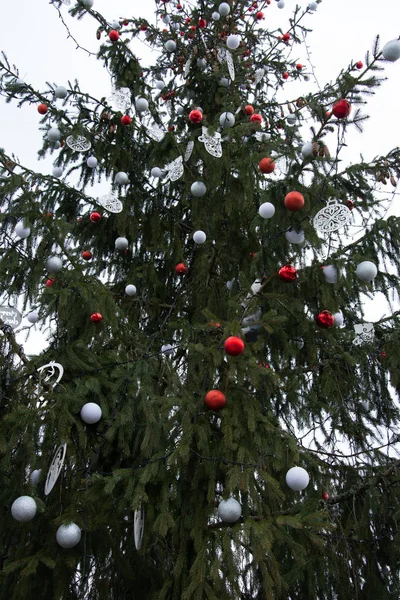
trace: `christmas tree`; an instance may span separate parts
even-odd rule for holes
[[[400,58],[400,40],[376,41],[363,61],[351,61],[334,82],[310,94],[305,83],[315,74],[295,57],[308,39],[309,19],[319,2],[294,8],[285,31],[268,28],[268,14],[284,7],[284,1],[156,3],[156,25],[135,16],[109,23],[90,0],[52,1],[56,16],[90,20],[98,40],[98,59],[108,71],[114,87],[111,97],[97,98],[76,82],[45,83],[40,90],[26,81],[4,53],[0,60],[0,90],[5,101],[37,111],[44,144],[38,155],[53,157],[53,172],[37,172],[0,149],[1,254],[0,269],[1,390],[0,457],[3,482],[0,494],[2,510],[0,599],[201,600],[398,598],[400,594],[398,529],[399,435],[398,427],[399,347],[398,307],[400,219],[386,215],[400,175],[400,149],[348,164],[341,159],[349,132],[362,129],[367,113],[364,104],[383,81],[385,65]],[[34,337],[39,330],[47,339],[45,351],[27,356],[21,343],[22,332]],[[156,52],[140,61],[131,44],[139,39]],[[372,300],[386,315],[368,323],[364,312]],[[304,94],[288,97],[287,80],[304,85]],[[84,50],[78,42],[73,61]]]

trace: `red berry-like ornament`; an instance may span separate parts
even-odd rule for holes
[[[45,284],[48,288],[52,286],[55,281],[55,279],[54,278],[51,278],[47,279]]]
[[[299,71],[301,71],[303,67],[303,65],[299,63],[297,64],[296,65],[296,69]]]
[[[293,191],[288,193],[285,197],[284,202],[285,206],[288,210],[295,211],[299,210],[303,207],[305,202],[304,198],[302,194],[296,191]]]
[[[269,174],[273,172],[275,168],[275,164],[271,158],[267,157],[260,160],[259,164],[259,168],[261,172],[265,174]]]
[[[189,114],[189,121],[192,123],[197,124],[201,122],[203,117],[203,116],[202,112],[196,109],[194,110],[192,110]]]
[[[288,72],[284,72],[282,75],[282,77],[285,81],[286,80],[289,78],[289,74]]]
[[[254,109],[252,105],[246,105],[244,109],[246,115],[249,116],[253,115],[254,113]]]
[[[130,125],[132,122],[132,120],[130,116],[128,115],[123,115],[121,119],[121,123],[126,126]]]
[[[262,11],[258,11],[260,12],[257,12],[255,16],[257,20],[262,20],[264,17],[264,13]]]
[[[183,275],[187,273],[188,269],[188,267],[183,263],[178,263],[175,268],[175,272],[179,275]]]
[[[91,252],[87,250],[85,251],[83,251],[81,255],[83,259],[87,261],[91,260],[93,256]]]
[[[118,40],[120,36],[118,31],[116,30],[111,30],[109,33],[109,39],[113,42],[114,42]]]
[[[285,282],[292,282],[296,280],[297,276],[297,272],[295,268],[291,265],[285,265],[279,270],[278,275],[281,280]]]
[[[245,345],[242,339],[236,336],[231,336],[225,340],[224,345],[224,349],[228,355],[233,356],[238,356],[242,354],[244,350]]]
[[[360,70],[361,69],[363,68],[363,64],[362,61],[358,61],[355,66],[356,66],[356,68]]]
[[[322,310],[316,317],[316,323],[320,328],[327,329],[333,326],[335,320],[333,314],[326,310]]]
[[[290,35],[289,33],[285,33],[282,37],[282,39],[284,42],[288,42],[290,39]]]
[[[259,114],[254,114],[250,117],[250,121],[256,123],[261,124],[262,122],[262,116]]]
[[[205,19],[204,18],[200,18],[198,22],[198,27],[201,28],[201,29],[206,27],[207,23]]]
[[[95,223],[99,222],[101,219],[101,217],[100,213],[96,212],[92,212],[90,215],[90,220]]]
[[[90,317],[91,322],[94,323],[98,323],[102,321],[103,319],[103,317],[101,313],[97,312],[94,312]]]
[[[142,31],[146,31],[148,28],[149,27],[145,24],[141,24],[140,26],[140,30]]]
[[[44,115],[47,113],[48,109],[47,105],[43,103],[42,103],[37,106],[37,112],[38,110],[39,114]]]
[[[226,403],[226,397],[221,391],[217,390],[211,390],[205,395],[204,401],[207,407],[211,410],[218,411],[225,407]]]
[[[321,496],[322,500],[327,501],[329,498],[329,494],[325,491],[323,491]]]
[[[343,99],[334,104],[332,111],[333,114],[336,118],[341,119],[348,117],[351,111],[351,106],[350,104],[347,100]]]

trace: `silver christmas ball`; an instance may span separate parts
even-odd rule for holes
[[[213,12],[212,15],[212,19],[215,21],[219,21],[221,16],[219,12]]]
[[[234,50],[238,48],[240,44],[240,38],[238,35],[232,34],[228,36],[226,42],[228,48],[232,50]]]
[[[82,408],[80,412],[81,417],[84,422],[88,424],[92,424],[96,423],[101,419],[102,413],[101,407],[98,404],[91,402],[85,404]]]
[[[47,259],[46,264],[46,268],[47,272],[51,274],[60,272],[62,268],[62,263],[61,259],[57,256],[51,256]]]
[[[31,231],[29,227],[25,227],[23,222],[18,222],[15,227],[14,230],[15,234],[22,239],[26,239],[30,234]]]
[[[279,9],[283,9],[285,7],[285,3],[284,0],[280,0],[277,4],[277,6]]]
[[[224,2],[220,4],[218,8],[218,11],[221,16],[225,16],[229,14],[230,12],[230,6],[228,3]]]
[[[90,156],[89,158],[88,156],[86,163],[89,168],[93,169],[97,167],[98,161],[96,157],[92,156]]]
[[[63,86],[57,86],[54,91],[56,98],[60,99],[64,99],[67,97],[68,93],[67,89]]]
[[[229,291],[231,291],[233,288],[235,281],[235,279],[234,279],[227,281],[226,286]]]
[[[30,482],[32,486],[37,486],[41,478],[42,469],[37,469],[33,471],[32,471],[30,475]]]
[[[39,318],[37,311],[32,311],[28,313],[27,318],[29,322],[33,324],[37,322]]]
[[[182,115],[184,111],[184,110],[183,106],[177,106],[176,111],[177,115]]]
[[[317,8],[318,7],[317,2],[314,1],[310,3],[308,7],[310,11],[315,11]]]
[[[378,270],[375,264],[370,261],[363,261],[357,266],[356,270],[356,274],[359,279],[364,282],[372,282],[377,275]]]
[[[274,216],[275,212],[275,207],[272,203],[268,202],[264,202],[266,203],[261,204],[259,208],[259,213],[262,218],[268,219]]]
[[[124,172],[118,172],[115,176],[115,184],[118,185],[126,185],[129,183],[129,179],[127,174]]]
[[[193,235],[193,241],[197,244],[202,244],[206,241],[206,237],[207,237],[205,232],[201,230],[197,230],[199,231],[195,231]]]
[[[52,171],[52,174],[53,176],[58,178],[62,176],[63,170],[61,167],[54,167]]]
[[[231,497],[231,498],[221,501],[218,506],[218,515],[223,522],[228,523],[235,523],[240,518],[242,513],[242,509],[240,503],[235,499]]]
[[[35,517],[37,510],[37,506],[35,501],[32,497],[28,496],[21,496],[14,501],[11,507],[11,513],[14,519],[20,522],[25,522],[29,521]]]
[[[225,112],[221,114],[219,121],[220,121],[220,125],[224,128],[229,128],[234,126],[235,122],[235,116],[230,112]]]
[[[312,142],[306,142],[302,147],[301,152],[303,159],[309,159],[314,158],[313,150],[313,146]]]
[[[192,184],[190,189],[191,193],[194,197],[201,197],[205,195],[207,190],[207,189],[204,183],[200,181],[197,181]]]
[[[219,82],[221,86],[226,87],[228,87],[230,85],[231,81],[229,78],[223,77],[222,77]]]
[[[155,178],[160,178],[162,176],[162,172],[160,168],[159,167],[155,167],[151,169],[151,176]]]
[[[147,111],[149,107],[149,103],[147,99],[142,97],[141,97],[137,99],[135,103],[135,107],[138,112],[142,112]]]
[[[303,243],[305,238],[303,229],[299,231],[293,230],[290,230],[286,231],[285,236],[288,242],[294,244],[299,244],[299,245]]]
[[[165,84],[163,80],[156,80],[155,82],[155,86],[158,90],[162,90],[165,86]]]
[[[344,318],[342,312],[338,311],[340,312],[334,313],[334,325],[338,327],[342,327],[344,323]]]
[[[128,284],[125,288],[125,293],[129,296],[134,296],[137,292],[137,288],[132,284]]]
[[[398,40],[392,40],[388,42],[387,42],[383,48],[382,50],[382,54],[385,60],[392,62],[393,62],[397,61],[400,57],[400,41]]]
[[[323,269],[323,273],[327,282],[332,284],[337,282],[338,273],[336,267],[332,265],[328,265]]]
[[[94,4],[94,0],[81,0],[82,4],[88,9],[92,8],[93,4]]]
[[[113,20],[111,23],[111,29],[118,30],[120,27],[121,26],[119,21],[117,20]]]
[[[49,129],[47,133],[47,137],[50,142],[56,142],[60,140],[61,138],[61,133],[59,129],[55,127],[53,127]]]
[[[176,44],[174,40],[167,40],[168,41],[164,44],[164,48],[168,51],[166,52],[174,52],[176,49]]]
[[[171,356],[173,353],[174,352],[173,347],[171,344],[163,344],[161,348],[161,352],[166,356]]]
[[[71,548],[75,546],[80,542],[81,536],[81,530],[75,523],[71,523],[67,525],[61,525],[58,529],[56,535],[56,539],[58,544],[63,548],[67,549]]]
[[[287,472],[286,477],[286,483],[292,490],[297,491],[302,491],[308,486],[309,482],[309,476],[306,470],[301,467],[293,467]]]
[[[168,25],[170,22],[170,16],[166,14],[165,13],[162,17],[162,20],[164,24]]]
[[[286,122],[290,125],[295,125],[297,121],[297,119],[296,115],[291,113],[286,118]]]
[[[54,149],[60,149],[61,147],[61,143],[60,141],[56,141],[55,143],[54,141]]]
[[[128,248],[129,244],[127,238],[123,237],[118,237],[115,241],[115,248],[118,250],[125,250]]]

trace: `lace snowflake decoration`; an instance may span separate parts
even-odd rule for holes
[[[201,142],[203,142],[206,150],[209,154],[217,158],[222,157],[221,135],[219,132],[215,132],[212,136],[208,132],[208,128],[203,126],[202,129],[202,135],[197,139]]]
[[[359,346],[365,344],[374,342],[374,328],[373,323],[364,323],[362,324],[358,324],[354,325],[354,329],[356,334],[356,336],[353,341],[353,345]]]
[[[327,201],[327,206],[321,209],[315,216],[313,222],[315,228],[323,233],[331,233],[349,224],[352,216],[351,211],[348,207],[341,203],[336,199],[332,199]]]
[[[73,151],[80,152],[87,152],[91,147],[91,142],[83,136],[73,136],[71,135],[66,138],[66,143]]]
[[[122,212],[123,206],[122,202],[118,198],[113,192],[103,196],[97,199],[97,203],[103,207],[106,211],[113,213],[118,213]]]

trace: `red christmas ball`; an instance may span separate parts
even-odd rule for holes
[[[346,202],[346,204],[350,210],[353,210],[354,206],[354,202],[350,199],[349,198]]]
[[[284,42],[288,42],[290,39],[290,35],[289,33],[285,33],[282,37],[282,39]]]
[[[114,42],[118,40],[120,36],[118,31],[116,30],[111,30],[109,33],[109,39],[113,42]]]
[[[201,28],[205,28],[207,24],[206,20],[204,18],[200,18],[198,22],[198,27]]]
[[[321,497],[324,501],[327,501],[329,498],[329,494],[325,491],[323,491]]]
[[[203,117],[203,116],[202,112],[196,109],[194,110],[192,110],[189,114],[189,121],[192,123],[197,124],[201,122]]]
[[[299,71],[301,71],[303,67],[303,65],[299,63],[297,64],[296,65],[296,69]]]
[[[262,20],[264,17],[264,13],[260,11],[258,12],[257,12],[255,16],[257,20]]]
[[[90,220],[95,223],[99,222],[101,219],[101,217],[100,213],[96,212],[92,212],[90,215]]]
[[[285,81],[286,80],[289,78],[289,73],[287,72],[283,72],[282,77]]]
[[[98,312],[94,312],[90,317],[91,322],[94,323],[98,323],[102,321],[103,320],[103,316]]]
[[[288,210],[295,211],[299,210],[303,207],[305,202],[304,198],[302,194],[296,191],[293,191],[288,193],[285,197],[284,202],[285,206]]]
[[[316,317],[316,324],[321,328],[326,329],[332,327],[334,323],[334,316],[329,311],[325,310],[322,310]]]
[[[42,103],[37,106],[37,112],[38,110],[39,114],[44,115],[47,113],[48,109],[47,105],[43,103]]]
[[[343,99],[334,104],[332,108],[332,112],[335,117],[339,119],[341,119],[345,118],[350,115],[351,110],[351,106],[350,104],[347,100]]]
[[[242,354],[244,350],[245,345],[242,339],[236,336],[231,336],[225,340],[224,345],[224,350],[231,356],[238,356]]]
[[[211,390],[205,395],[204,401],[207,407],[212,410],[217,411],[225,407],[226,403],[226,397],[221,391],[217,390]]]
[[[296,280],[297,276],[297,272],[295,268],[291,265],[285,265],[279,270],[278,275],[281,280],[285,282],[291,282]]]
[[[259,114],[254,114],[250,117],[250,121],[253,122],[260,124],[262,123],[262,116]]]
[[[47,288],[48,287],[51,287],[55,281],[55,279],[54,278],[50,278],[48,279],[47,279],[45,284]]]
[[[81,253],[82,258],[87,261],[91,260],[93,256],[91,252],[87,250]]]
[[[121,123],[126,126],[130,125],[132,121],[131,117],[128,115],[123,115],[121,119]]]
[[[355,66],[356,66],[357,69],[361,69],[363,68],[363,64],[362,61],[358,61]]]
[[[249,116],[253,115],[254,114],[254,110],[253,106],[249,105],[246,105],[244,109],[246,115]]]
[[[146,31],[148,28],[149,27],[145,24],[141,24],[140,26],[140,30],[142,31]]]
[[[259,163],[259,168],[261,172],[265,174],[269,174],[273,172],[275,168],[275,164],[271,158],[267,157],[264,157]]]
[[[183,6],[181,4],[177,4],[176,7],[178,10],[182,10]]]
[[[183,275],[187,273],[188,269],[188,267],[183,263],[178,263],[175,268],[175,272],[179,275]]]

